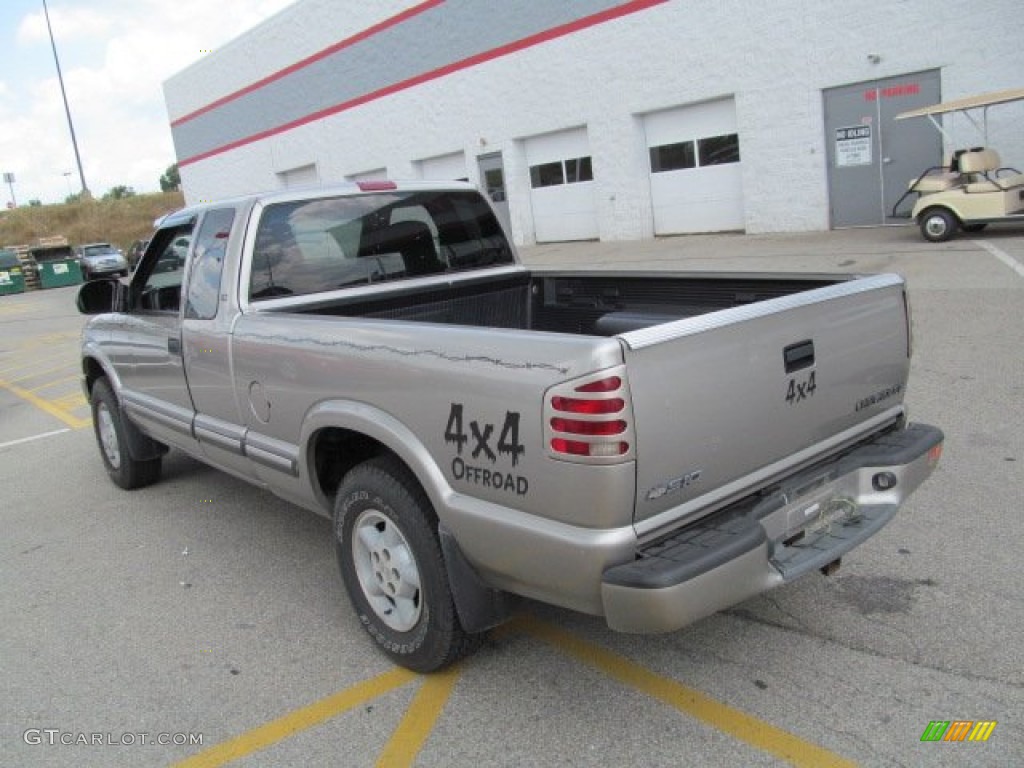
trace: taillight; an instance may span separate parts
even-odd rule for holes
[[[588,400],[579,398],[561,397],[553,397],[552,406],[555,410],[580,414],[607,414],[620,412],[624,406],[624,402],[620,397],[607,400]]]
[[[628,388],[624,376],[603,372],[555,387],[547,393],[545,409],[545,431],[549,453],[555,458],[586,463],[618,463],[632,458],[634,437],[632,430]]]

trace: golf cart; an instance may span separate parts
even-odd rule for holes
[[[924,238],[932,242],[942,242],[951,238],[961,229],[966,232],[978,232],[991,223],[1004,222],[1024,223],[1024,173],[1002,164],[999,154],[988,146],[988,108],[995,105],[1024,100],[1024,87],[961,99],[901,113],[896,116],[897,120],[926,116],[947,140],[951,141],[950,135],[935,117],[949,113],[961,113],[982,133],[983,145],[954,151],[949,165],[929,168],[909,184],[908,189],[893,208],[893,217],[912,217],[917,223]],[[903,201],[913,194],[919,195],[910,213],[896,213]],[[980,109],[982,118],[980,125],[972,112]]]

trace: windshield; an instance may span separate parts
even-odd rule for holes
[[[82,250],[82,255],[85,257],[92,257],[104,255],[117,255],[117,251],[110,244],[99,244],[95,245],[84,246]]]

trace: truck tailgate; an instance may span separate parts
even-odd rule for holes
[[[896,275],[880,275],[844,281],[830,286],[621,334],[633,403],[636,438],[637,493],[634,517],[639,533],[652,535],[689,517],[694,518],[745,495],[780,475],[863,435],[898,415],[909,370],[909,329],[903,279]]]

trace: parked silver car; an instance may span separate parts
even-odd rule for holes
[[[84,280],[89,280],[97,277],[126,276],[129,271],[128,264],[122,252],[109,243],[92,243],[78,246],[75,250],[75,255],[79,260]]]

